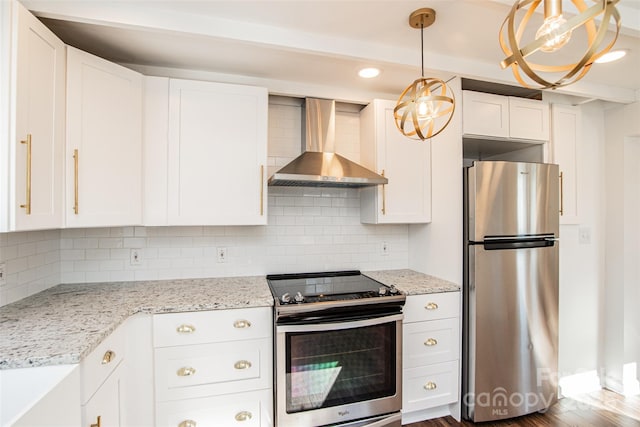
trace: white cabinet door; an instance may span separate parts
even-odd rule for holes
[[[549,141],[549,108],[548,103],[541,101],[516,97],[511,97],[471,91],[463,91],[463,131],[464,135],[487,136],[493,138],[504,138],[531,141]]]
[[[506,138],[509,138],[509,102],[507,97],[496,95],[470,91],[463,91],[463,133],[469,135],[483,135]]]
[[[17,230],[60,228],[63,224],[62,204],[63,200],[63,174],[65,99],[65,44],[18,2],[13,2],[15,63],[12,69],[12,86],[14,90],[14,106],[15,117],[11,131],[11,142],[12,164],[10,168],[13,181],[9,206],[10,229]]]
[[[577,177],[578,167],[578,157],[577,144],[580,138],[581,120],[581,112],[579,107],[555,104],[551,106],[552,122],[551,140],[553,157],[552,162],[559,165],[561,177],[560,182],[560,224],[579,224],[578,198],[578,181]]]
[[[170,225],[266,225],[266,185],[267,125],[268,94],[265,88],[183,80],[171,80],[169,96],[168,190],[168,220]]]
[[[123,370],[121,365],[112,373],[83,407],[83,426],[89,426],[96,425],[100,427],[118,427],[124,425],[121,421],[121,416],[123,400],[121,397],[124,391],[122,385],[122,377],[121,373]]]
[[[142,76],[138,73],[82,51],[68,47],[67,57],[67,133],[66,168],[66,227],[80,227],[133,225],[141,223],[141,209],[142,143],[141,128]]]
[[[549,141],[549,107],[548,103],[540,101],[514,97],[509,97],[509,138],[545,141]]]
[[[361,222],[378,224],[389,223],[426,223],[431,221],[431,141],[418,142],[403,136],[396,127],[393,116],[394,101],[375,100],[361,111],[361,161],[363,165],[385,176],[390,180],[388,184],[361,189]]]

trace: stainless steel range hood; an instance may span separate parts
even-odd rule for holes
[[[340,155],[335,152],[335,100],[307,98],[305,103],[306,115],[305,127],[306,131],[306,142],[303,140],[303,153],[278,171],[269,179],[268,184],[272,186],[341,187],[355,188],[385,184],[389,182],[386,178]]]

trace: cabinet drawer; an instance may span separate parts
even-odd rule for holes
[[[444,293],[439,293],[420,295],[411,295],[407,297],[404,312],[404,322],[409,323],[413,322],[434,320],[455,317],[459,317],[460,307],[460,292],[448,292]]]
[[[458,401],[458,361],[453,361],[423,367],[407,369],[403,370],[403,412],[408,412],[435,407]]]
[[[165,427],[208,426],[269,427],[273,425],[272,416],[272,393],[270,389],[221,396],[157,403],[156,425]],[[187,423],[192,420],[192,424]]]
[[[209,343],[271,337],[273,325],[272,320],[272,309],[268,306],[258,308],[251,308],[193,312],[163,314],[155,315],[153,319],[154,339],[154,347],[160,347]]]
[[[155,350],[155,364],[156,398],[159,401],[173,400],[244,391],[269,387],[271,383],[272,338],[264,338],[249,341],[217,343],[189,346],[160,348]]]
[[[446,319],[422,322],[415,322],[403,326],[403,368],[411,368],[433,364],[448,361],[459,359],[459,318],[448,318]]]
[[[82,390],[82,404],[85,404],[93,395],[97,391],[99,387],[115,369],[125,358],[125,334],[126,324],[123,324],[110,335],[93,351],[82,361],[81,366]]]

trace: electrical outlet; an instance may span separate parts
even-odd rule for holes
[[[4,285],[6,282],[6,264],[7,263],[3,262],[1,263],[0,264],[0,285]]]
[[[384,256],[389,255],[390,250],[389,245],[387,242],[382,242],[381,249],[381,254]]]
[[[217,262],[220,263],[226,263],[227,259],[227,249],[223,247],[219,247],[218,249],[217,247]]]
[[[140,249],[131,249],[130,252],[130,265],[140,265],[142,264],[141,251]]]

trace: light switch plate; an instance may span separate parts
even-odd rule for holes
[[[579,244],[590,244],[591,242],[591,231],[589,227],[579,227]]]

